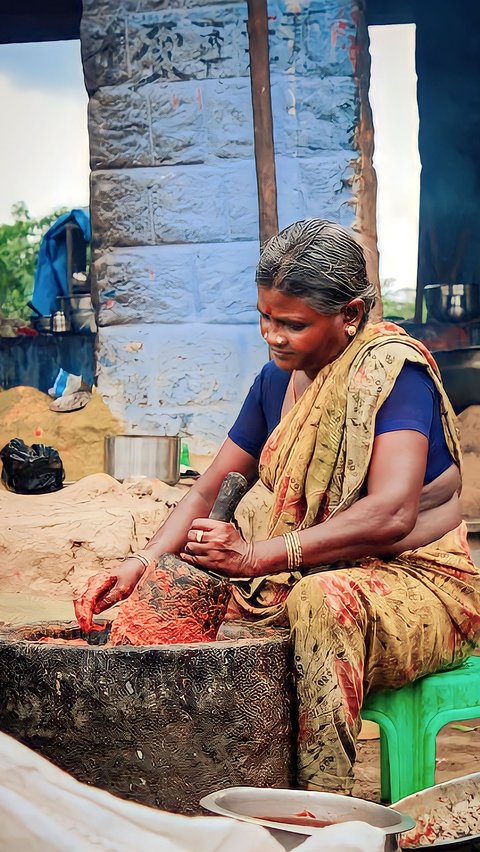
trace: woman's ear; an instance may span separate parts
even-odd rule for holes
[[[342,313],[346,321],[351,322],[356,321],[361,322],[365,312],[365,306],[363,300],[359,296],[349,302],[342,310]]]

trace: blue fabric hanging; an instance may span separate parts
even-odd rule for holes
[[[80,228],[86,243],[89,243],[91,238],[90,219],[88,210],[78,208],[60,216],[44,235],[42,239],[36,264],[32,302],[36,309],[43,315],[49,315],[55,311],[57,306],[56,300],[57,296],[68,296],[66,231],[64,226],[70,222],[75,222]]]

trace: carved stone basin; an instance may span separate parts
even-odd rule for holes
[[[291,713],[292,707],[288,631],[276,630],[263,637],[196,644],[143,647],[62,644],[46,644],[38,641],[42,636],[68,640],[86,638],[74,622],[32,625],[0,631],[0,729],[42,754],[80,780],[141,803],[183,813],[200,813],[199,799],[220,787],[248,785],[286,788],[292,781],[293,746]],[[96,635],[105,641],[108,631]]]

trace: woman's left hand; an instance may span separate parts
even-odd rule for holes
[[[213,571],[232,578],[249,578],[258,576],[259,568],[255,554],[255,546],[253,542],[246,542],[235,527],[230,523],[203,518],[194,520],[188,533],[186,547],[180,554],[180,558],[193,566]]]

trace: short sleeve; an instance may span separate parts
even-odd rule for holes
[[[259,458],[261,450],[268,436],[268,429],[262,403],[262,372],[256,378],[250,389],[234,424],[228,433],[228,437],[237,445],[255,458]]]
[[[436,391],[432,380],[423,366],[406,362],[401,371],[388,397],[382,405],[378,412],[375,427],[375,435],[383,434],[387,432],[406,430],[418,431],[429,438],[433,420]]]

